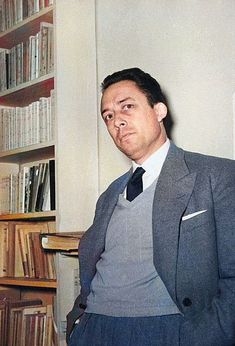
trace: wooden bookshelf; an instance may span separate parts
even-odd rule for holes
[[[56,216],[56,212],[54,211],[46,211],[42,212],[26,213],[10,214],[4,215],[0,215],[0,221],[11,221],[28,220],[32,221],[33,220],[37,221],[40,220],[54,220]]]
[[[11,71],[12,66],[6,63],[6,74],[8,78],[3,87],[17,84],[21,80],[27,80],[40,73],[44,75],[0,92],[0,107],[26,107],[25,111],[27,115],[21,123],[22,117],[17,119],[12,127],[12,122],[3,122],[9,130],[9,143],[7,136],[1,138],[3,144],[0,148],[11,148],[21,144],[34,143],[41,140],[43,142],[0,152],[0,164],[3,177],[15,174],[17,178],[17,182],[15,190],[9,185],[9,196],[15,195],[14,208],[1,206],[2,212],[10,210],[42,210],[53,209],[51,202],[51,181],[53,181],[53,192],[54,190],[54,174],[48,175],[49,169],[49,163],[55,159],[55,151],[54,130],[47,124],[55,124],[51,117],[52,111],[51,98],[44,109],[41,102],[36,111],[29,110],[29,105],[36,101],[42,100],[51,96],[50,92],[54,87],[54,72],[47,73],[53,69],[53,52],[49,55],[47,46],[54,48],[52,28],[49,42],[48,35],[44,51],[39,44],[34,48],[37,54],[30,55],[21,49],[22,59],[18,74],[22,74],[20,80],[13,79],[17,83],[11,83],[10,76],[17,72]],[[40,246],[39,236],[41,229],[50,232],[54,230],[56,217],[56,210],[35,212],[4,214],[0,215],[1,229],[1,239],[4,246],[0,247],[1,270],[0,287],[13,289],[20,293],[20,299],[28,298],[33,299],[43,297],[43,303],[53,304],[57,290],[57,283],[55,269],[55,256],[43,250]],[[49,6],[20,22],[0,34],[0,48],[10,49],[29,40],[29,36],[35,36],[38,32],[43,38],[40,28],[42,22],[53,24],[54,6]],[[40,190],[41,196],[50,203],[36,208],[35,203],[33,208],[24,208],[30,191],[25,182],[25,176],[21,174],[22,168],[26,166],[40,165],[41,175],[36,186],[36,193],[29,198],[36,200]],[[24,74],[31,58],[37,58],[37,71],[32,73]],[[17,117],[19,113],[12,113],[7,116]],[[46,136],[41,136],[42,127]],[[24,137],[25,133],[29,136],[29,132],[32,137]],[[41,60],[42,56],[43,51],[45,60]],[[47,184],[46,193],[43,187]],[[17,70],[17,62],[13,67]],[[33,137],[34,129],[37,136]],[[48,61],[50,55],[50,69]],[[18,128],[22,131],[19,135]],[[16,137],[21,140],[15,141]],[[42,170],[41,167],[48,167]],[[31,187],[34,185],[31,180]],[[36,64],[34,59],[34,69]],[[46,199],[45,195],[50,197]],[[47,43],[50,42],[52,46]]]
[[[1,277],[0,280],[0,285],[18,286],[27,287],[49,288],[55,289],[56,287],[57,289],[57,282],[56,280],[42,279],[36,279],[17,277],[19,278],[13,277],[15,278],[7,277]]]

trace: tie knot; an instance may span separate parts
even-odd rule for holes
[[[130,183],[134,183],[140,180],[145,172],[145,171],[142,167],[138,167],[134,172],[132,175],[130,179]]]

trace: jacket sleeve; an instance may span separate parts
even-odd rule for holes
[[[80,318],[84,312],[84,309],[82,309],[82,306],[80,302],[80,294],[76,299],[73,306],[72,310],[68,313],[66,318],[67,318],[66,338],[67,344],[69,341],[70,336],[75,324],[76,320]]]
[[[210,305],[201,312],[185,321],[181,327],[180,336],[180,345],[202,346],[230,346],[235,345],[235,161],[226,161],[227,163],[219,175],[219,178],[214,183],[213,195],[215,224],[216,224],[216,233],[219,273],[218,294],[213,299]]]
[[[85,268],[85,264],[84,266],[83,263],[88,263],[87,258],[90,254],[89,250],[93,246],[87,246],[87,241],[85,241],[86,245],[84,250],[85,251],[81,250],[82,244],[87,237],[89,238],[89,233],[93,231],[93,226],[99,216],[102,204],[104,199],[104,193],[99,198],[96,205],[95,218],[94,216],[93,224],[84,234],[84,235],[80,241],[78,252],[79,252],[80,272],[81,291],[79,295],[76,299],[72,309],[67,315],[66,340],[68,344],[68,342],[76,321],[80,317],[81,317],[84,312],[86,308],[85,301],[86,303],[86,298],[88,294],[89,287],[88,287],[94,274],[95,267],[92,266],[92,270],[89,268]],[[88,271],[91,277],[87,278],[87,273]],[[86,276],[86,278],[84,281],[84,276]],[[85,254],[85,258],[83,258],[84,256]]]

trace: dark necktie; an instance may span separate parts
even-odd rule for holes
[[[132,201],[134,199],[143,191],[143,187],[142,176],[145,172],[145,171],[142,167],[138,167],[133,174],[129,181],[127,185],[127,199],[128,201]]]

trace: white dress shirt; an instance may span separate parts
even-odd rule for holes
[[[132,161],[132,163],[133,173],[138,167],[142,167],[145,171],[142,178],[143,182],[143,190],[144,190],[150,186],[159,176],[164,162],[166,158],[170,146],[170,142],[168,138],[165,143],[155,152],[147,159],[144,161],[142,165],[140,165]],[[124,192],[124,197],[126,197],[126,188]]]

